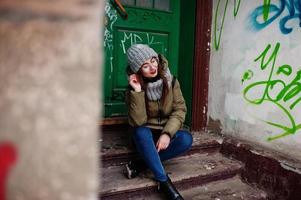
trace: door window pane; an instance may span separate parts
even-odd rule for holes
[[[170,10],[170,4],[169,0],[155,0],[154,8],[159,10],[163,10],[168,11]]]
[[[136,6],[138,7],[149,8],[153,8],[153,0],[136,0]]]
[[[135,0],[122,0],[120,1],[122,5],[127,5],[134,6],[135,4]]]

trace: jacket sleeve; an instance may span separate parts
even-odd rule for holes
[[[172,137],[174,136],[177,131],[181,128],[185,120],[185,117],[187,110],[184,98],[183,97],[178,80],[177,79],[173,88],[173,96],[172,111],[169,117],[169,119],[164,127],[162,132],[166,132],[167,133]]]
[[[146,111],[145,98],[144,91],[139,92],[131,91],[133,90],[128,90],[126,93],[126,103],[128,107],[128,116],[129,124],[134,127],[136,126],[140,126],[146,123],[147,121],[147,115]]]

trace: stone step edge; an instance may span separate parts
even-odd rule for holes
[[[127,151],[129,152],[125,152],[107,155],[101,155],[101,160],[103,168],[104,167],[114,165],[119,165],[123,164],[128,161],[137,157],[138,155],[136,152],[132,151]],[[179,156],[185,156],[197,153],[204,151],[204,153],[210,152],[219,151],[221,147],[221,145],[219,142],[215,141],[207,144],[195,145],[192,146],[192,147],[189,151]]]
[[[182,190],[195,187],[209,183],[215,181],[228,179],[240,174],[240,173],[242,169],[242,165],[241,167],[226,169],[222,171],[217,172],[205,175],[201,175],[184,179],[173,182],[177,189]],[[133,189],[115,192],[99,193],[99,197],[104,200],[116,200],[125,199],[128,197],[132,197],[143,194],[147,195],[157,191],[157,185],[154,181],[153,184],[149,186]]]
[[[243,163],[244,167],[241,173],[241,177],[243,181],[260,189],[266,192],[270,199],[300,199],[301,177],[301,162],[292,158],[287,155],[268,149],[251,142],[227,136],[224,141],[221,148],[221,152],[224,156],[238,161]],[[293,182],[295,184],[289,184]]]

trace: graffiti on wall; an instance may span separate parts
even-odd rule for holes
[[[106,25],[104,29],[104,48],[106,48],[107,55],[110,61],[110,65],[111,73],[113,70],[113,47],[114,49],[113,42],[113,26],[115,22],[116,22],[118,18],[117,16],[117,12],[111,5],[107,0],[105,7],[105,11],[106,17],[105,16],[106,24]]]
[[[277,19],[279,20],[279,28],[282,34],[288,34],[292,32],[295,27],[301,27],[301,0],[279,0],[277,4],[271,3],[271,0],[263,0],[263,3],[252,11],[249,17],[250,25],[254,30],[259,31],[265,28],[272,23]],[[228,8],[229,0],[224,1],[218,0],[216,7],[214,11],[214,25],[213,29],[214,43],[214,49],[219,50],[222,34],[224,27],[225,20]],[[235,19],[237,15],[241,4],[241,0],[234,0],[233,15]],[[294,20],[298,20],[298,24],[294,23],[289,23]],[[224,7],[222,7],[221,2],[224,2]],[[218,24],[218,19],[220,21]]]
[[[105,49],[107,54],[106,56],[109,58],[110,64],[111,74],[113,71],[114,49],[114,31],[117,31],[114,29],[114,25],[118,19],[117,11],[114,8],[109,1],[106,1],[105,9],[106,19],[105,17],[104,39],[103,45]],[[122,48],[124,54],[126,54],[126,49],[130,46],[134,44],[140,43],[147,44],[150,46],[159,46],[160,50],[161,48],[163,53],[164,51],[164,46],[163,42],[160,42],[156,35],[146,32],[137,33],[133,32],[123,32],[123,37],[119,42]]]
[[[224,8],[222,9],[220,3],[221,3],[221,0],[218,0],[218,2],[214,12],[214,32],[213,30],[214,38],[214,46],[216,50],[219,50],[221,39],[222,34],[224,26],[224,24],[228,8],[229,0],[226,0],[225,3]],[[233,14],[234,18],[237,16],[240,6],[242,0],[234,0]],[[219,13],[221,16],[221,21],[219,25],[218,27],[218,21],[216,20],[220,19],[218,17]],[[221,11],[219,11],[221,9],[223,10]]]
[[[279,3],[273,4],[269,1],[271,0],[264,0],[264,4],[254,9],[255,10],[251,13],[250,18],[251,25],[254,29],[258,31],[263,29],[272,23],[277,19],[279,20],[279,28],[282,34],[288,34],[292,32],[295,27],[301,27],[301,1],[299,0],[282,0],[276,1]],[[298,24],[295,23],[289,23],[294,20],[294,19],[298,20]],[[289,24],[292,26],[290,28]]]
[[[111,50],[113,49],[113,26],[115,22],[116,22],[118,17],[117,16],[117,11],[111,7],[110,3],[108,2],[107,1],[105,7],[106,19],[105,17],[106,22],[105,22],[106,24],[104,32],[104,47],[105,47]]]
[[[281,44],[278,42],[273,49],[271,44],[269,44],[266,47],[254,61],[254,62],[258,63],[259,69],[263,72],[267,72],[268,75],[266,79],[254,82],[246,85],[243,91],[243,95],[245,100],[252,105],[259,106],[265,103],[273,104],[282,113],[286,116],[291,125],[288,126],[281,123],[264,120],[263,121],[270,125],[280,129],[280,134],[266,138],[270,141],[284,137],[292,134],[296,134],[301,128],[301,122],[297,122],[292,113],[296,107],[301,101],[301,69],[294,73],[293,71],[293,67],[287,64],[277,65],[276,64],[277,57],[280,51]],[[251,80],[254,75],[253,70],[247,70],[243,75],[242,82],[246,82],[247,80]],[[256,97],[252,97],[252,91],[260,92],[260,96]],[[290,81],[284,81],[289,78],[293,79]]]
[[[242,75],[241,82],[244,86],[243,93],[244,100],[253,106],[261,106],[269,104],[277,109],[277,112],[283,113],[284,119],[282,122],[278,122],[274,119],[259,119],[279,130],[279,132],[267,138],[269,142],[290,135],[298,133],[301,128],[301,122],[298,122],[294,114],[301,101],[301,70],[294,70],[297,68],[288,64],[277,65],[276,63],[281,47],[280,41],[274,45],[268,44],[264,50],[260,52],[254,61],[257,67],[256,72],[260,71],[260,76],[267,76],[258,80],[259,74],[256,74],[254,69],[246,69]],[[301,27],[301,0],[279,0],[275,1],[267,0],[263,0],[260,6],[251,9],[247,19],[251,23],[248,25],[258,31],[268,27],[273,23],[279,23],[279,32],[283,34],[289,34],[296,28]],[[213,30],[214,48],[218,51],[221,44],[223,31],[225,24],[227,13],[230,7],[229,3],[232,2],[234,20],[236,18],[243,1],[225,1],[217,0],[216,6],[214,12]],[[257,81],[250,82],[256,78]]]
[[[126,47],[128,47],[134,44],[142,43],[143,44],[147,44],[150,46],[158,45],[161,46],[162,49],[164,46],[163,42],[160,42],[156,36],[146,32],[147,33],[137,33],[125,32],[123,33],[124,35],[122,40],[121,38],[121,46],[123,50],[123,53],[126,54]]]

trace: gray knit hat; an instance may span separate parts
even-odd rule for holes
[[[131,70],[135,73],[139,70],[141,66],[146,60],[151,58],[154,57],[158,57],[158,54],[151,48],[147,45],[143,44],[133,44],[127,51],[127,55],[128,63],[130,66]]]

